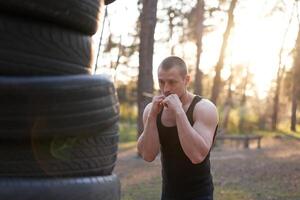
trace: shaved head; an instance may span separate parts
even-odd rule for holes
[[[172,68],[176,68],[179,69],[180,74],[184,77],[187,75],[187,67],[184,61],[180,58],[176,56],[169,56],[163,60],[159,66],[158,70],[161,69],[167,71]]]

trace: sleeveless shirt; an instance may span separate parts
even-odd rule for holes
[[[208,153],[207,157],[201,163],[197,164],[193,164],[185,154],[181,146],[176,125],[172,127],[167,127],[162,124],[161,119],[162,114],[163,110],[157,115],[157,125],[161,149],[162,178],[162,199],[183,200],[189,200],[198,197],[210,195],[213,195],[213,182],[210,167],[210,154]],[[186,113],[188,119],[192,127],[194,123],[193,118],[193,111],[197,103],[203,98],[199,96],[195,96],[192,101]],[[214,135],[214,138],[216,134],[217,126]]]

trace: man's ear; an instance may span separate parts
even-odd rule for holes
[[[188,85],[190,81],[190,75],[186,75],[185,78],[185,84]]]

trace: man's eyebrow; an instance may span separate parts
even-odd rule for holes
[[[168,82],[177,82],[177,80],[175,79],[167,79]]]
[[[157,79],[160,81],[165,81],[163,82],[168,81],[168,82],[171,81],[178,81],[176,79],[172,79],[172,78],[164,80],[159,78]]]

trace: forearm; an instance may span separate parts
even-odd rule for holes
[[[184,111],[182,110],[183,111],[176,112],[176,122],[178,131],[178,135],[180,142],[182,148],[187,157],[194,163],[198,163],[202,161],[206,156],[209,150],[209,146],[205,141],[203,137],[191,126],[186,115]]]
[[[138,146],[137,144],[138,152],[140,153],[144,160],[148,161],[149,162],[153,161],[158,153],[159,153],[159,148],[160,146],[158,132],[156,122],[156,117],[153,117],[149,116],[145,124],[144,130],[138,140]]]

